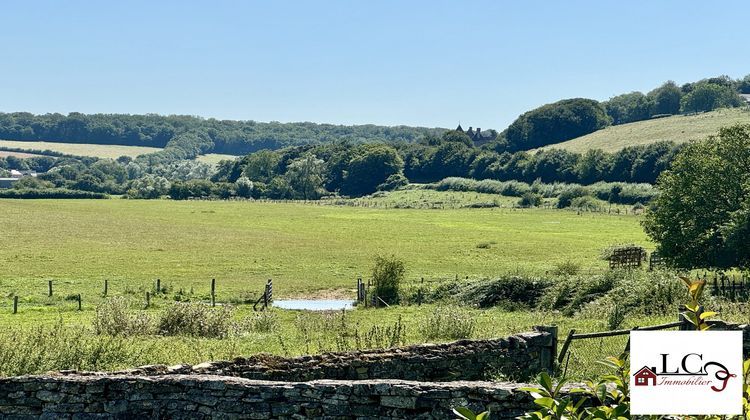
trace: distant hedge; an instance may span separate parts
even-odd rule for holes
[[[59,188],[51,188],[49,189],[10,189],[0,190],[0,198],[15,199],[106,199],[110,197],[106,194],[79,190],[74,190]]]

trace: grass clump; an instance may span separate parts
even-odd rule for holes
[[[129,307],[128,300],[124,297],[110,297],[103,303],[96,307],[94,318],[92,322],[94,331],[97,335],[123,336],[140,335],[147,335],[153,333],[153,320],[148,314],[141,312],[131,311]]]
[[[420,330],[426,340],[446,339],[451,340],[466,339],[471,338],[477,326],[476,316],[465,308],[454,306],[437,306],[423,321],[420,326]]]
[[[158,323],[158,333],[162,335],[186,335],[207,338],[225,338],[235,331],[235,324],[232,319],[234,311],[231,306],[222,306],[217,309],[205,304],[188,302],[190,303],[175,303],[166,308],[161,314]]]

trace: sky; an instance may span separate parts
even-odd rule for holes
[[[561,1],[399,0],[137,1],[63,1],[5,0],[0,13],[0,111],[111,113],[189,114],[222,119],[349,124],[407,125],[452,128],[458,125],[504,130],[521,113],[543,104],[570,97],[583,97],[604,100],[621,93],[651,90],[669,79],[681,83],[723,74],[738,78],[750,73],[750,3],[746,1]]]

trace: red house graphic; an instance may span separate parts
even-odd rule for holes
[[[656,380],[657,376],[654,372],[655,369],[645,366],[635,373],[634,377],[636,386],[645,386],[649,385],[649,381],[651,381],[651,385],[656,386]]]

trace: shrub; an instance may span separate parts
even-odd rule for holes
[[[408,180],[403,174],[399,173],[397,174],[393,174],[388,177],[383,183],[377,186],[377,191],[389,191],[397,189],[404,186],[409,184]]]
[[[108,194],[77,190],[72,190],[61,188],[46,188],[44,189],[12,189],[0,190],[0,198],[29,199],[104,199],[109,198]]]
[[[269,310],[269,311],[256,312],[249,316],[243,320],[243,329],[260,333],[268,333],[273,332],[279,325],[278,317],[275,312]]]
[[[543,202],[542,195],[530,192],[525,192],[518,202],[519,206],[527,208],[532,207],[539,207]]]
[[[388,257],[378,256],[377,255],[373,269],[372,278],[374,286],[374,294],[387,303],[390,304],[398,303],[399,299],[399,288],[405,273],[405,269],[403,261],[393,256]]]
[[[601,210],[601,206],[596,200],[596,199],[592,197],[587,195],[587,196],[578,197],[572,200],[571,207],[576,209],[590,211],[594,211]]]
[[[219,308],[213,308],[208,305],[200,303],[174,303],[162,312],[158,324],[158,330],[161,335],[187,335],[208,338],[226,338],[233,332],[234,326],[232,321],[233,309],[227,305]]]
[[[438,339],[448,339],[453,340],[466,339],[471,337],[476,327],[476,317],[469,311],[463,308],[455,306],[438,306],[422,321],[420,329],[425,339],[429,340]]]
[[[104,334],[114,336],[147,335],[152,333],[153,327],[153,321],[146,313],[130,311],[127,299],[123,297],[112,297],[96,307],[93,323],[93,327],[96,334],[100,335]]]
[[[452,293],[462,301],[471,303],[483,308],[497,306],[502,306],[508,309],[515,309],[519,307],[534,307],[549,285],[548,281],[538,278],[515,276],[505,276],[496,279],[475,281],[461,286],[459,290],[454,289]]]
[[[573,199],[584,196],[588,194],[584,187],[576,186],[562,191],[558,197],[557,208],[566,208],[571,206]]]
[[[559,276],[565,276],[576,275],[580,272],[581,268],[581,264],[571,261],[566,261],[562,262],[557,262],[552,270],[552,274]]]

